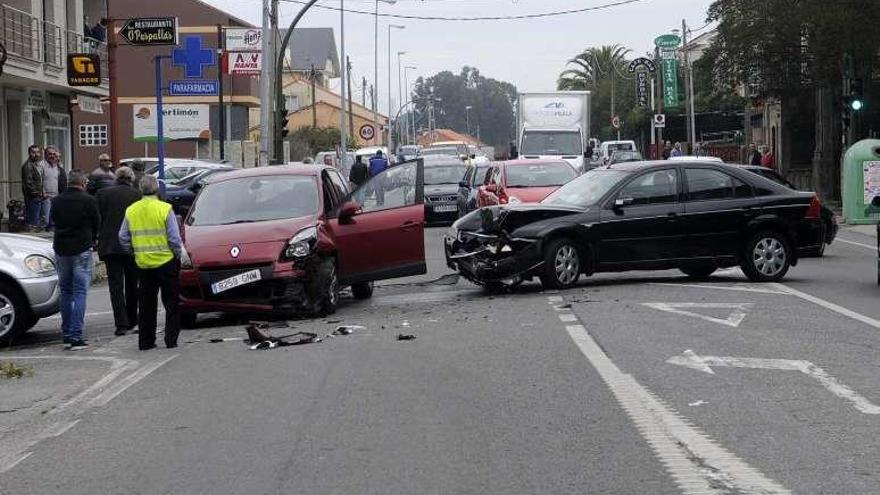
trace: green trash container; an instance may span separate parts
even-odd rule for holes
[[[851,146],[844,155],[843,170],[843,214],[848,224],[876,224],[880,219],[880,207],[871,203],[875,197],[880,197],[880,139],[867,139],[858,142]]]

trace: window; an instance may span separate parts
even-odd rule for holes
[[[108,146],[108,126],[104,124],[88,124],[79,126],[79,144],[81,147],[85,147]]]
[[[708,169],[689,169],[686,172],[689,193],[688,197],[690,201],[698,201],[717,200],[752,197],[751,187],[738,179],[719,171]]]
[[[632,200],[630,204],[637,205],[655,204],[676,202],[678,197],[677,174],[674,169],[665,169],[644,174],[636,178],[624,187],[618,195],[618,199],[627,198]]]
[[[363,186],[352,193],[352,199],[362,205],[362,213],[415,205],[420,198],[416,198],[417,186],[417,178],[418,162],[409,162],[402,164],[396,165],[369,179]]]

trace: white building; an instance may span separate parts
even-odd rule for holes
[[[98,108],[94,99],[108,95],[107,62],[107,48],[105,43],[84,34],[86,28],[90,29],[106,16],[105,0],[0,0],[0,54],[6,51],[7,59],[0,76],[0,207],[4,210],[9,199],[21,198],[20,169],[27,156],[27,149],[31,144],[56,146],[62,152],[62,160],[69,169],[72,139],[80,139],[71,131],[71,103],[81,94]],[[73,88],[67,84],[67,56],[71,53],[97,53],[100,58],[102,86]]]

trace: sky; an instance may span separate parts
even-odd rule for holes
[[[705,26],[706,11],[713,0],[638,0],[633,3],[611,7],[607,9],[540,19],[464,22],[379,18],[379,109],[387,109],[388,24],[406,25],[405,30],[392,30],[392,100],[397,101],[397,51],[404,51],[403,64],[418,67],[409,71],[409,85],[419,76],[430,76],[444,70],[457,72],[466,65],[478,68],[484,76],[511,82],[521,91],[553,91],[558,76],[568,60],[587,47],[617,43],[631,49],[634,57],[653,50],[653,38],[680,27],[684,18],[692,30]],[[380,13],[404,15],[453,17],[512,16],[559,11],[603,5],[620,0],[398,0],[394,5],[380,4]],[[366,77],[370,85],[374,79],[374,16],[375,0],[344,0],[346,9],[368,11],[370,15],[345,13],[346,54],[351,57],[353,86],[358,101],[362,77]],[[341,0],[320,0],[300,21],[300,27],[332,27],[340,45],[340,15],[338,11],[319,9],[318,5],[339,7]],[[261,0],[203,0],[256,25],[261,25]],[[282,0],[280,4],[280,25],[288,26],[302,5]]]

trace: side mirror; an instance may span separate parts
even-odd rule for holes
[[[621,209],[626,206],[632,204],[634,201],[634,199],[630,197],[625,197],[623,198],[617,198],[614,202],[614,209],[617,210]]]
[[[348,222],[361,210],[362,206],[358,203],[354,201],[348,201],[342,205],[338,215],[340,222]]]
[[[204,186],[205,184],[199,181],[191,185],[190,189],[192,192],[197,194]]]

